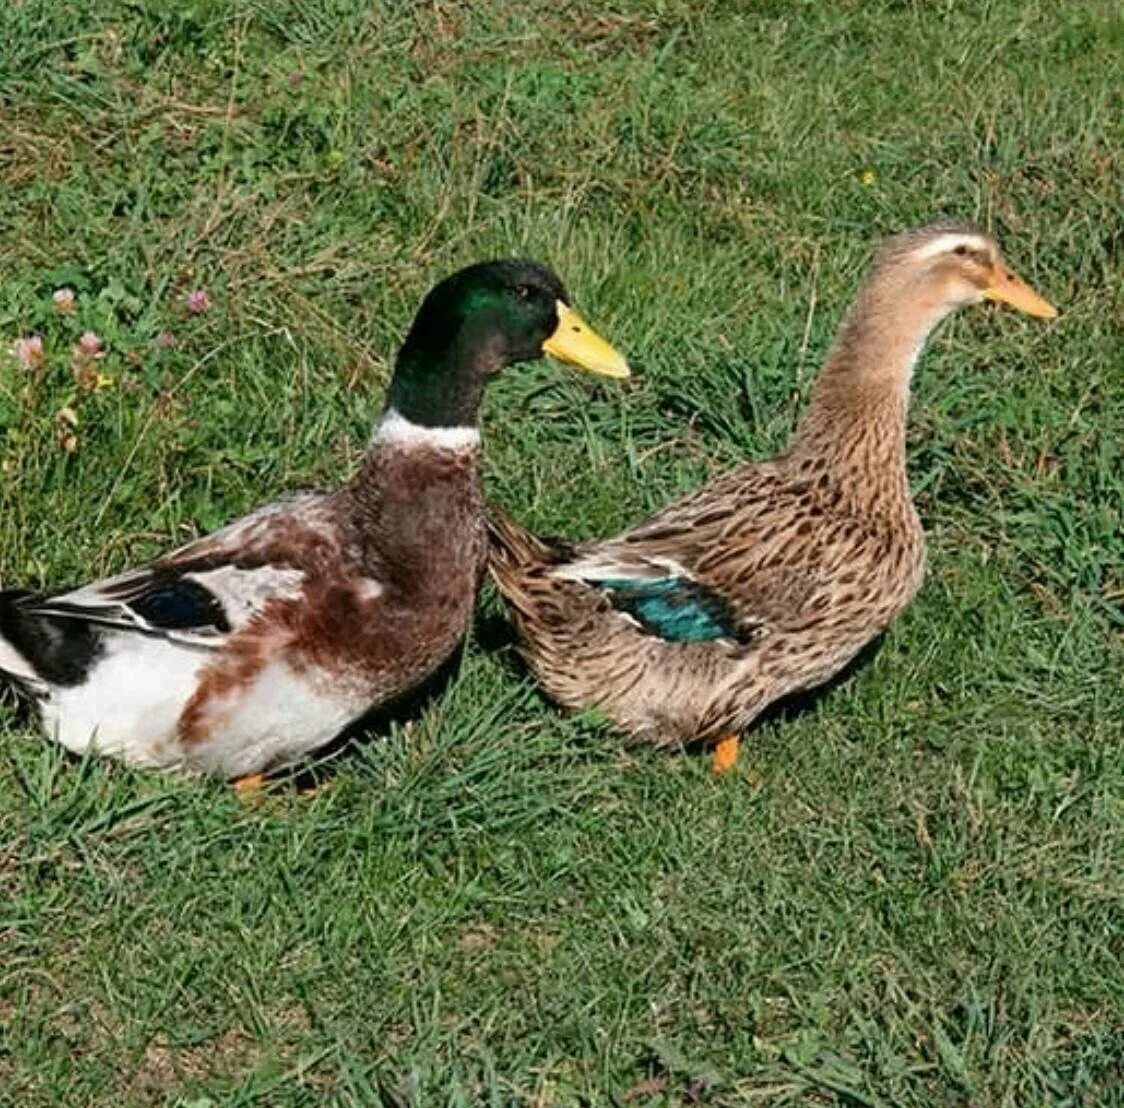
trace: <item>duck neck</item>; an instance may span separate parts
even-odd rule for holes
[[[483,556],[483,496],[480,472],[480,436],[476,426],[428,426],[414,422],[389,406],[375,427],[371,443],[348,492],[359,523],[359,540],[374,576],[393,587],[399,596],[414,596],[447,588],[447,582],[474,579]]]
[[[841,327],[835,344],[816,383],[808,409],[799,424],[789,452],[796,463],[833,472],[843,483],[870,490],[874,496],[882,496],[888,482],[908,494],[905,466],[905,437],[912,372],[930,332],[949,310],[947,302],[916,287],[902,287],[875,275],[861,293]]]
[[[494,359],[488,347],[479,343],[466,344],[456,339],[446,342],[429,342],[416,326],[398,356],[395,372],[388,389],[386,406],[377,424],[358,479],[360,484],[387,484],[387,472],[403,460],[419,473],[447,471],[450,467],[475,473],[480,443],[478,423],[484,387],[494,368]],[[416,492],[426,485],[423,481]]]
[[[433,342],[429,336],[412,333],[400,352],[388,391],[386,413],[394,412],[415,426],[437,429],[476,429],[485,385],[493,368],[489,350],[474,344],[469,350],[463,349],[464,343],[459,340]]]
[[[377,555],[397,573],[412,577],[416,567],[429,565],[439,554],[452,573],[465,558],[474,563],[478,553],[482,496],[479,472],[480,440],[478,421],[484,387],[493,365],[487,345],[428,341],[414,330],[399,356],[384,410],[376,426],[367,452],[350,489],[364,521],[364,533],[378,548]]]

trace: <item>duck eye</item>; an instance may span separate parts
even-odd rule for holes
[[[515,288],[515,293],[521,300],[528,301],[532,298],[532,289],[527,285],[517,285]]]
[[[960,244],[954,248],[953,253],[962,257],[968,255],[968,249],[966,245]]]

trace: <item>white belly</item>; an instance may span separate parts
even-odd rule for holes
[[[246,685],[206,704],[201,731],[207,738],[186,748],[178,739],[179,718],[198,687],[201,671],[213,658],[211,652],[157,639],[124,634],[107,640],[106,649],[81,686],[53,689],[41,702],[41,715],[48,734],[72,751],[112,756],[139,767],[213,773],[225,777],[237,777],[294,762],[329,741],[370,706],[361,689],[339,695],[327,692],[315,674],[296,673],[281,657],[271,661]]]
[[[81,685],[53,688],[41,704],[41,715],[48,734],[72,751],[83,754],[88,750],[120,758],[133,765],[170,768],[181,760],[173,739],[181,712],[196,688],[198,671],[210,660],[209,652],[154,638],[129,634],[106,638],[106,649]]]
[[[292,763],[331,740],[370,705],[369,698],[358,693],[347,694],[327,693],[311,673],[296,673],[282,658],[268,662],[249,687],[239,689],[209,705],[203,722],[209,738],[184,754],[190,767],[233,778]]]

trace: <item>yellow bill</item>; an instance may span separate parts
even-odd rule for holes
[[[1055,307],[1036,292],[1020,278],[1004,266],[999,265],[994,272],[992,283],[984,291],[984,298],[1007,304],[1016,309],[1036,317],[1053,318],[1059,313]]]
[[[554,332],[543,344],[543,351],[563,362],[574,365],[589,372],[615,378],[627,378],[631,375],[628,363],[614,347],[598,335],[573,309],[559,300],[557,304],[558,324]]]

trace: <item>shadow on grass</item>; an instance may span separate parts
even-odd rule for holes
[[[0,728],[5,731],[14,730],[42,731],[41,719],[35,698],[21,687],[18,682],[3,673],[0,677]],[[77,761],[80,756],[72,755]]]
[[[284,786],[299,792],[314,790],[335,776],[344,760],[340,757],[349,749],[383,741],[395,727],[420,718],[434,701],[441,697],[453,679],[460,664],[462,646],[419,686],[398,698],[372,709],[354,721],[335,737],[316,751],[313,761],[279,769],[266,775],[271,787]]]

